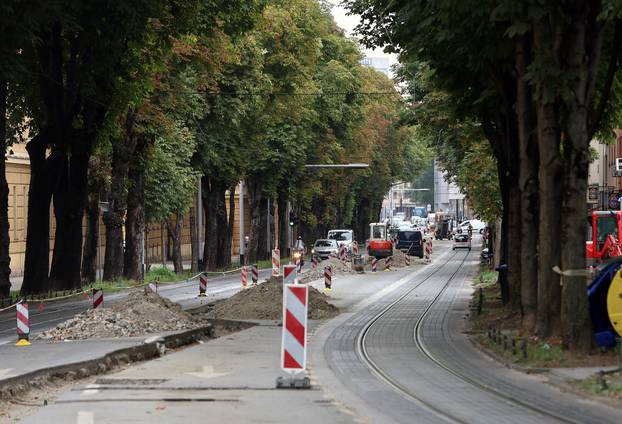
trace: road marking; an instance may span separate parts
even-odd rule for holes
[[[100,392],[96,389],[100,386],[96,384],[88,384],[87,386],[86,384],[84,391],[83,389],[82,395],[87,396],[94,395]]]
[[[94,424],[94,416],[93,412],[87,411],[79,411],[77,415],[76,424]]]
[[[214,378],[227,375],[229,373],[218,373],[214,372],[214,367],[212,366],[203,366],[201,372],[196,372],[186,373],[184,374],[195,376],[201,378],[207,379]]]
[[[4,341],[0,341],[0,345],[5,345],[11,342],[9,341],[11,340],[6,340]]]

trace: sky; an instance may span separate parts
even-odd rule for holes
[[[348,16],[347,11],[344,7],[340,6],[341,0],[329,0],[327,1],[333,5],[332,10],[332,14],[337,24],[343,29],[344,29],[347,36],[352,36],[353,31],[360,19],[359,15]],[[397,63],[397,58],[395,54],[388,54],[383,52],[382,49],[377,49],[371,50],[362,48],[364,55],[370,57],[388,57],[391,65]]]

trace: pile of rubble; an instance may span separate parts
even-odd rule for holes
[[[41,333],[37,338],[48,340],[75,340],[95,338],[112,338],[138,336],[159,332],[187,330],[195,328],[204,324],[182,310],[180,306],[153,293],[146,293],[142,291],[133,291],[109,308],[90,309],[60,324],[55,328]]]
[[[324,278],[324,268],[330,266],[332,271],[332,276],[344,274],[356,273],[352,270],[350,262],[343,262],[336,258],[330,258],[320,262],[316,268],[307,271],[299,278],[299,282],[305,284],[309,282]]]
[[[273,277],[266,282],[239,292],[233,296],[216,304],[208,314],[209,318],[240,320],[278,320],[282,319],[283,286],[282,279]],[[309,285],[309,319],[327,319],[338,315],[339,309],[327,302],[328,297]]]

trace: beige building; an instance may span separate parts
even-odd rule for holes
[[[25,255],[28,206],[28,194],[30,175],[29,159],[23,145],[15,145],[9,151],[7,157],[7,180],[9,188],[9,197],[8,208],[10,229],[9,230],[10,239],[11,277],[19,277],[23,275]],[[150,225],[148,231],[148,240],[145,247],[149,263],[160,263],[164,254],[171,251],[168,246],[173,244],[167,237],[166,229],[159,225]],[[182,255],[186,261],[191,259],[189,215],[183,219],[182,240]],[[102,265],[104,260],[105,244],[105,228],[100,219],[100,232],[98,254],[98,265]],[[236,214],[233,232],[232,255],[236,255],[239,251],[239,214]],[[52,211],[50,226],[50,260],[53,251],[54,241],[55,221]],[[249,226],[248,199],[245,195],[245,227],[248,232]],[[238,198],[238,193],[236,192],[235,208],[239,211]],[[86,222],[84,226],[86,231]]]

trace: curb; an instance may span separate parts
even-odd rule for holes
[[[209,324],[198,328],[151,339],[138,345],[116,350],[98,358],[36,370],[22,375],[11,377],[0,381],[0,400],[4,400],[34,388],[39,388],[56,380],[64,379],[71,380],[85,378],[90,376],[107,372],[125,363],[144,361],[164,355],[165,348],[172,349],[191,344],[203,338],[212,337],[214,330],[213,325]]]

